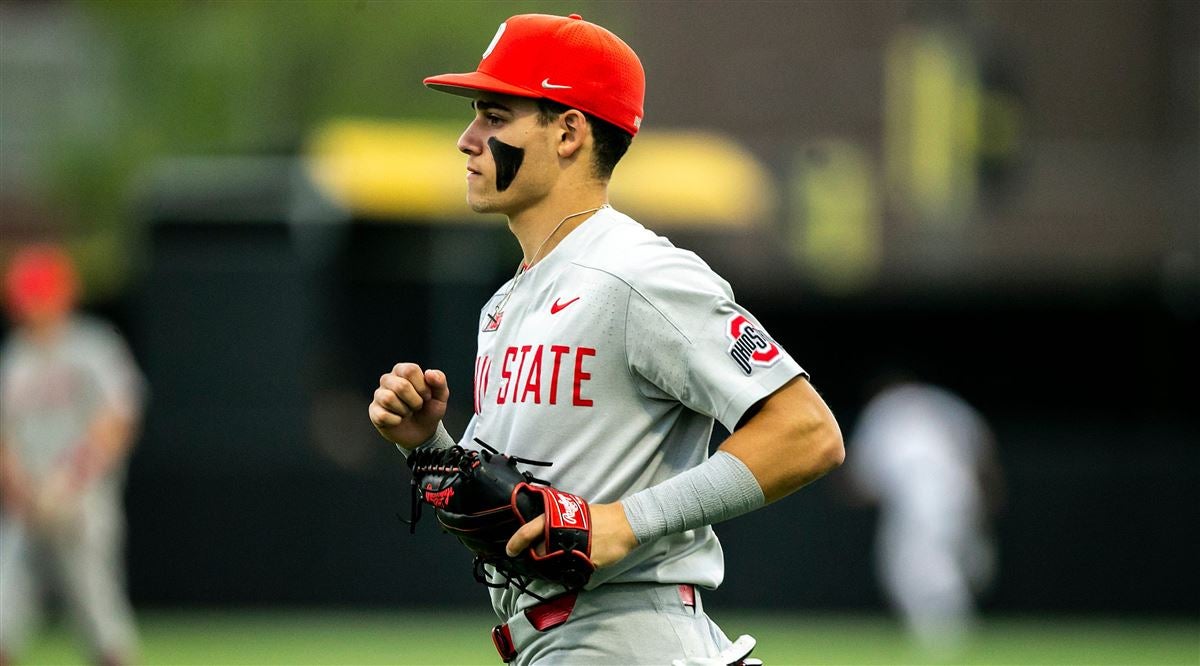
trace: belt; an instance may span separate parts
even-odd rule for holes
[[[569,619],[578,598],[578,592],[572,592],[552,598],[528,608],[505,623],[497,625],[491,630],[491,638],[502,660],[506,663],[512,662],[518,654],[517,642],[525,644],[530,637],[529,627],[538,632],[548,631],[563,624]],[[692,584],[680,584],[678,588],[681,604],[696,609],[695,590]],[[513,634],[514,628],[518,634],[518,640],[514,642]]]
[[[513,640],[511,624],[518,618],[522,616],[533,629],[539,632],[546,631],[565,623],[570,616],[578,596],[578,592],[571,592],[545,601],[529,608],[508,622],[494,626],[491,635],[494,644],[502,660],[506,663],[513,661],[518,653]]]

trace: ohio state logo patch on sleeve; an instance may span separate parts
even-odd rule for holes
[[[745,315],[737,314],[728,321],[727,334],[732,341],[728,353],[746,375],[751,375],[755,367],[768,367],[774,365],[782,356],[782,351],[776,342],[763,330],[754,325]]]

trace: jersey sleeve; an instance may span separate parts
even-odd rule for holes
[[[736,303],[729,285],[693,254],[678,249],[641,274],[646,278],[632,281],[626,320],[626,344],[630,369],[646,398],[675,399],[690,409],[711,416],[732,432],[750,407],[805,371],[768,333],[752,314]]]
[[[99,389],[101,402],[104,408],[114,410],[129,418],[138,418],[141,413],[146,390],[146,382],[127,345],[115,329],[107,325],[97,324],[84,340],[88,350],[85,357]]]

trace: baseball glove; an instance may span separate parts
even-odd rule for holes
[[[490,587],[514,586],[528,593],[529,579],[540,579],[563,585],[569,590],[581,589],[596,569],[590,558],[591,526],[589,505],[582,498],[561,491],[517,468],[517,464],[550,465],[546,463],[503,455],[476,438],[484,450],[476,451],[460,447],[417,449],[408,458],[412,479],[411,531],[420,519],[423,503],[434,507],[438,523],[444,531],[456,536],[474,555],[474,573],[477,580]],[[505,546],[517,529],[543,513],[548,514],[543,538],[544,554],[540,554],[532,547],[515,557],[507,557]],[[483,565],[493,566],[499,579],[493,582]]]

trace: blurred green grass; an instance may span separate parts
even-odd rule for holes
[[[913,649],[895,621],[879,616],[744,613],[729,611],[713,615],[731,637],[748,632],[760,641],[754,654],[770,666],[797,664],[1113,664],[1200,664],[1200,620],[1086,619],[1065,617],[989,618],[963,654],[939,663]],[[344,611],[157,611],[140,613],[141,664],[249,665],[282,664],[396,664],[499,665],[487,634],[495,619],[490,613],[439,609],[426,612]],[[66,626],[57,625],[41,635],[21,663],[66,665],[87,663]]]

